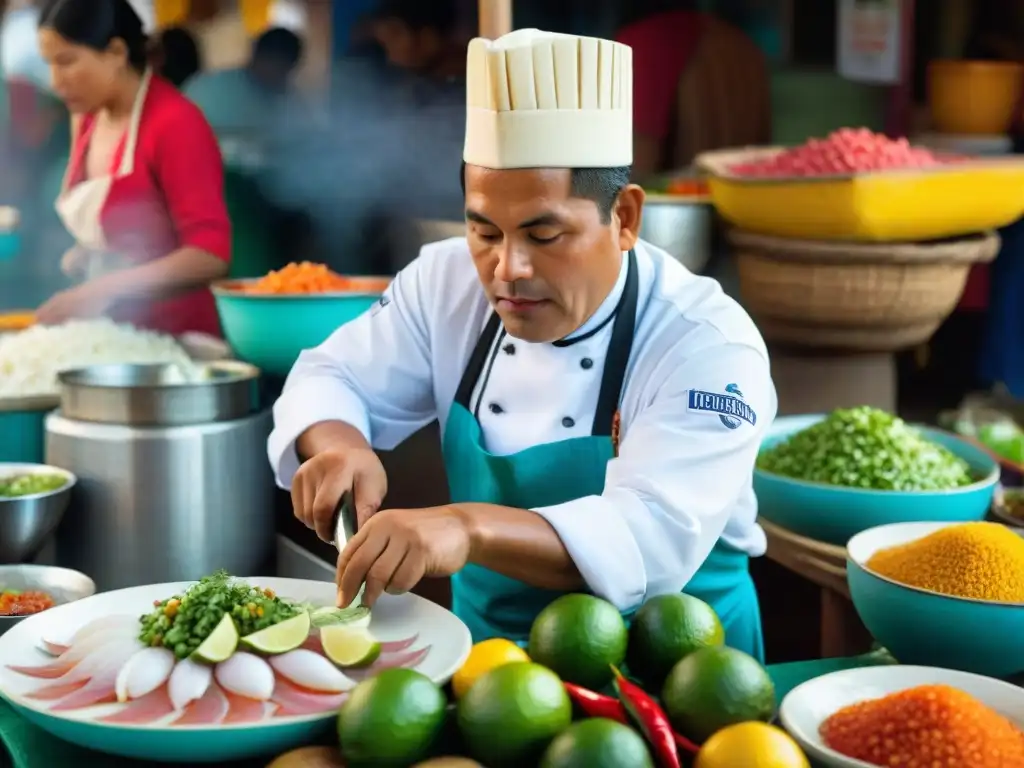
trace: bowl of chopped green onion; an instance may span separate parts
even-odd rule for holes
[[[0,463],[0,564],[11,564],[27,562],[33,559],[56,529],[68,507],[76,478],[72,473],[56,467],[38,464]]]
[[[984,450],[947,431],[912,425],[882,410],[859,407],[822,414],[778,418],[763,441],[753,476],[760,516],[799,535],[841,546],[863,530],[892,523],[927,522],[969,522],[983,519],[990,507],[1000,474],[997,462]]]

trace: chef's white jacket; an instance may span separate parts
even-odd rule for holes
[[[620,455],[608,464],[603,493],[535,510],[555,528],[591,590],[626,611],[654,595],[681,591],[719,539],[752,555],[764,554],[766,536],[757,524],[752,472],[759,444],[778,407],[765,345],[750,316],[711,279],[694,275],[663,251],[641,241],[637,246],[639,296],[635,337],[621,403]],[[395,280],[377,306],[339,329],[320,347],[301,353],[274,408],[275,426],[267,450],[280,487],[288,488],[299,464],[294,445],[298,436],[315,423],[338,419],[359,429],[375,449],[391,449],[436,418],[444,426],[463,372],[491,311],[463,237],[430,244]],[[471,403],[478,412],[486,449],[498,455],[590,433],[612,322],[596,333],[573,344],[530,343],[505,336],[483,392],[479,381]],[[568,340],[584,336],[613,313],[625,285],[626,257],[617,284],[597,313]]]

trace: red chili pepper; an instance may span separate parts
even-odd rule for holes
[[[585,714],[591,717],[599,717],[611,719],[624,724],[629,724],[629,718],[621,701],[614,697],[594,692],[571,683],[565,681],[564,685],[571,698]]]
[[[642,732],[653,749],[656,757],[662,768],[682,768],[677,746],[676,736],[665,713],[657,702],[638,686],[627,680],[618,669],[613,666],[615,689],[627,712]]]
[[[700,751],[700,747],[685,737],[678,733],[674,733],[675,744],[680,751],[688,753],[695,756]]]

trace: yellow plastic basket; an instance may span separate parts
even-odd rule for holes
[[[710,152],[698,156],[697,164],[710,174],[709,185],[715,209],[732,225],[750,232],[785,238],[877,242],[909,242],[961,236],[975,232],[1003,227],[1024,215],[1024,159],[1008,158],[970,160],[929,169],[801,178],[751,178],[734,175],[729,168],[778,153],[781,147]]]

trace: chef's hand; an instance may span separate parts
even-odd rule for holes
[[[36,310],[37,321],[44,325],[57,325],[73,319],[90,319],[107,315],[116,298],[98,281],[91,281],[57,293]]]
[[[465,517],[454,506],[446,506],[409,510],[391,509],[380,512],[368,520],[340,553],[337,564],[338,607],[347,607],[357,595],[362,584],[366,585],[362,600],[365,605],[372,606],[382,593],[399,594],[410,591],[422,578],[450,576],[463,568],[469,560],[471,551],[470,529]]]
[[[368,448],[353,448],[345,447],[320,452],[302,464],[293,479],[291,490],[294,513],[308,528],[315,529],[319,538],[326,542],[334,542],[334,514],[344,493],[351,489],[360,529],[377,512],[387,492],[387,478],[383,466],[374,451]]]
[[[62,273],[69,277],[77,277],[85,274],[88,251],[78,245],[74,245],[65,252],[62,257],[60,262]]]

